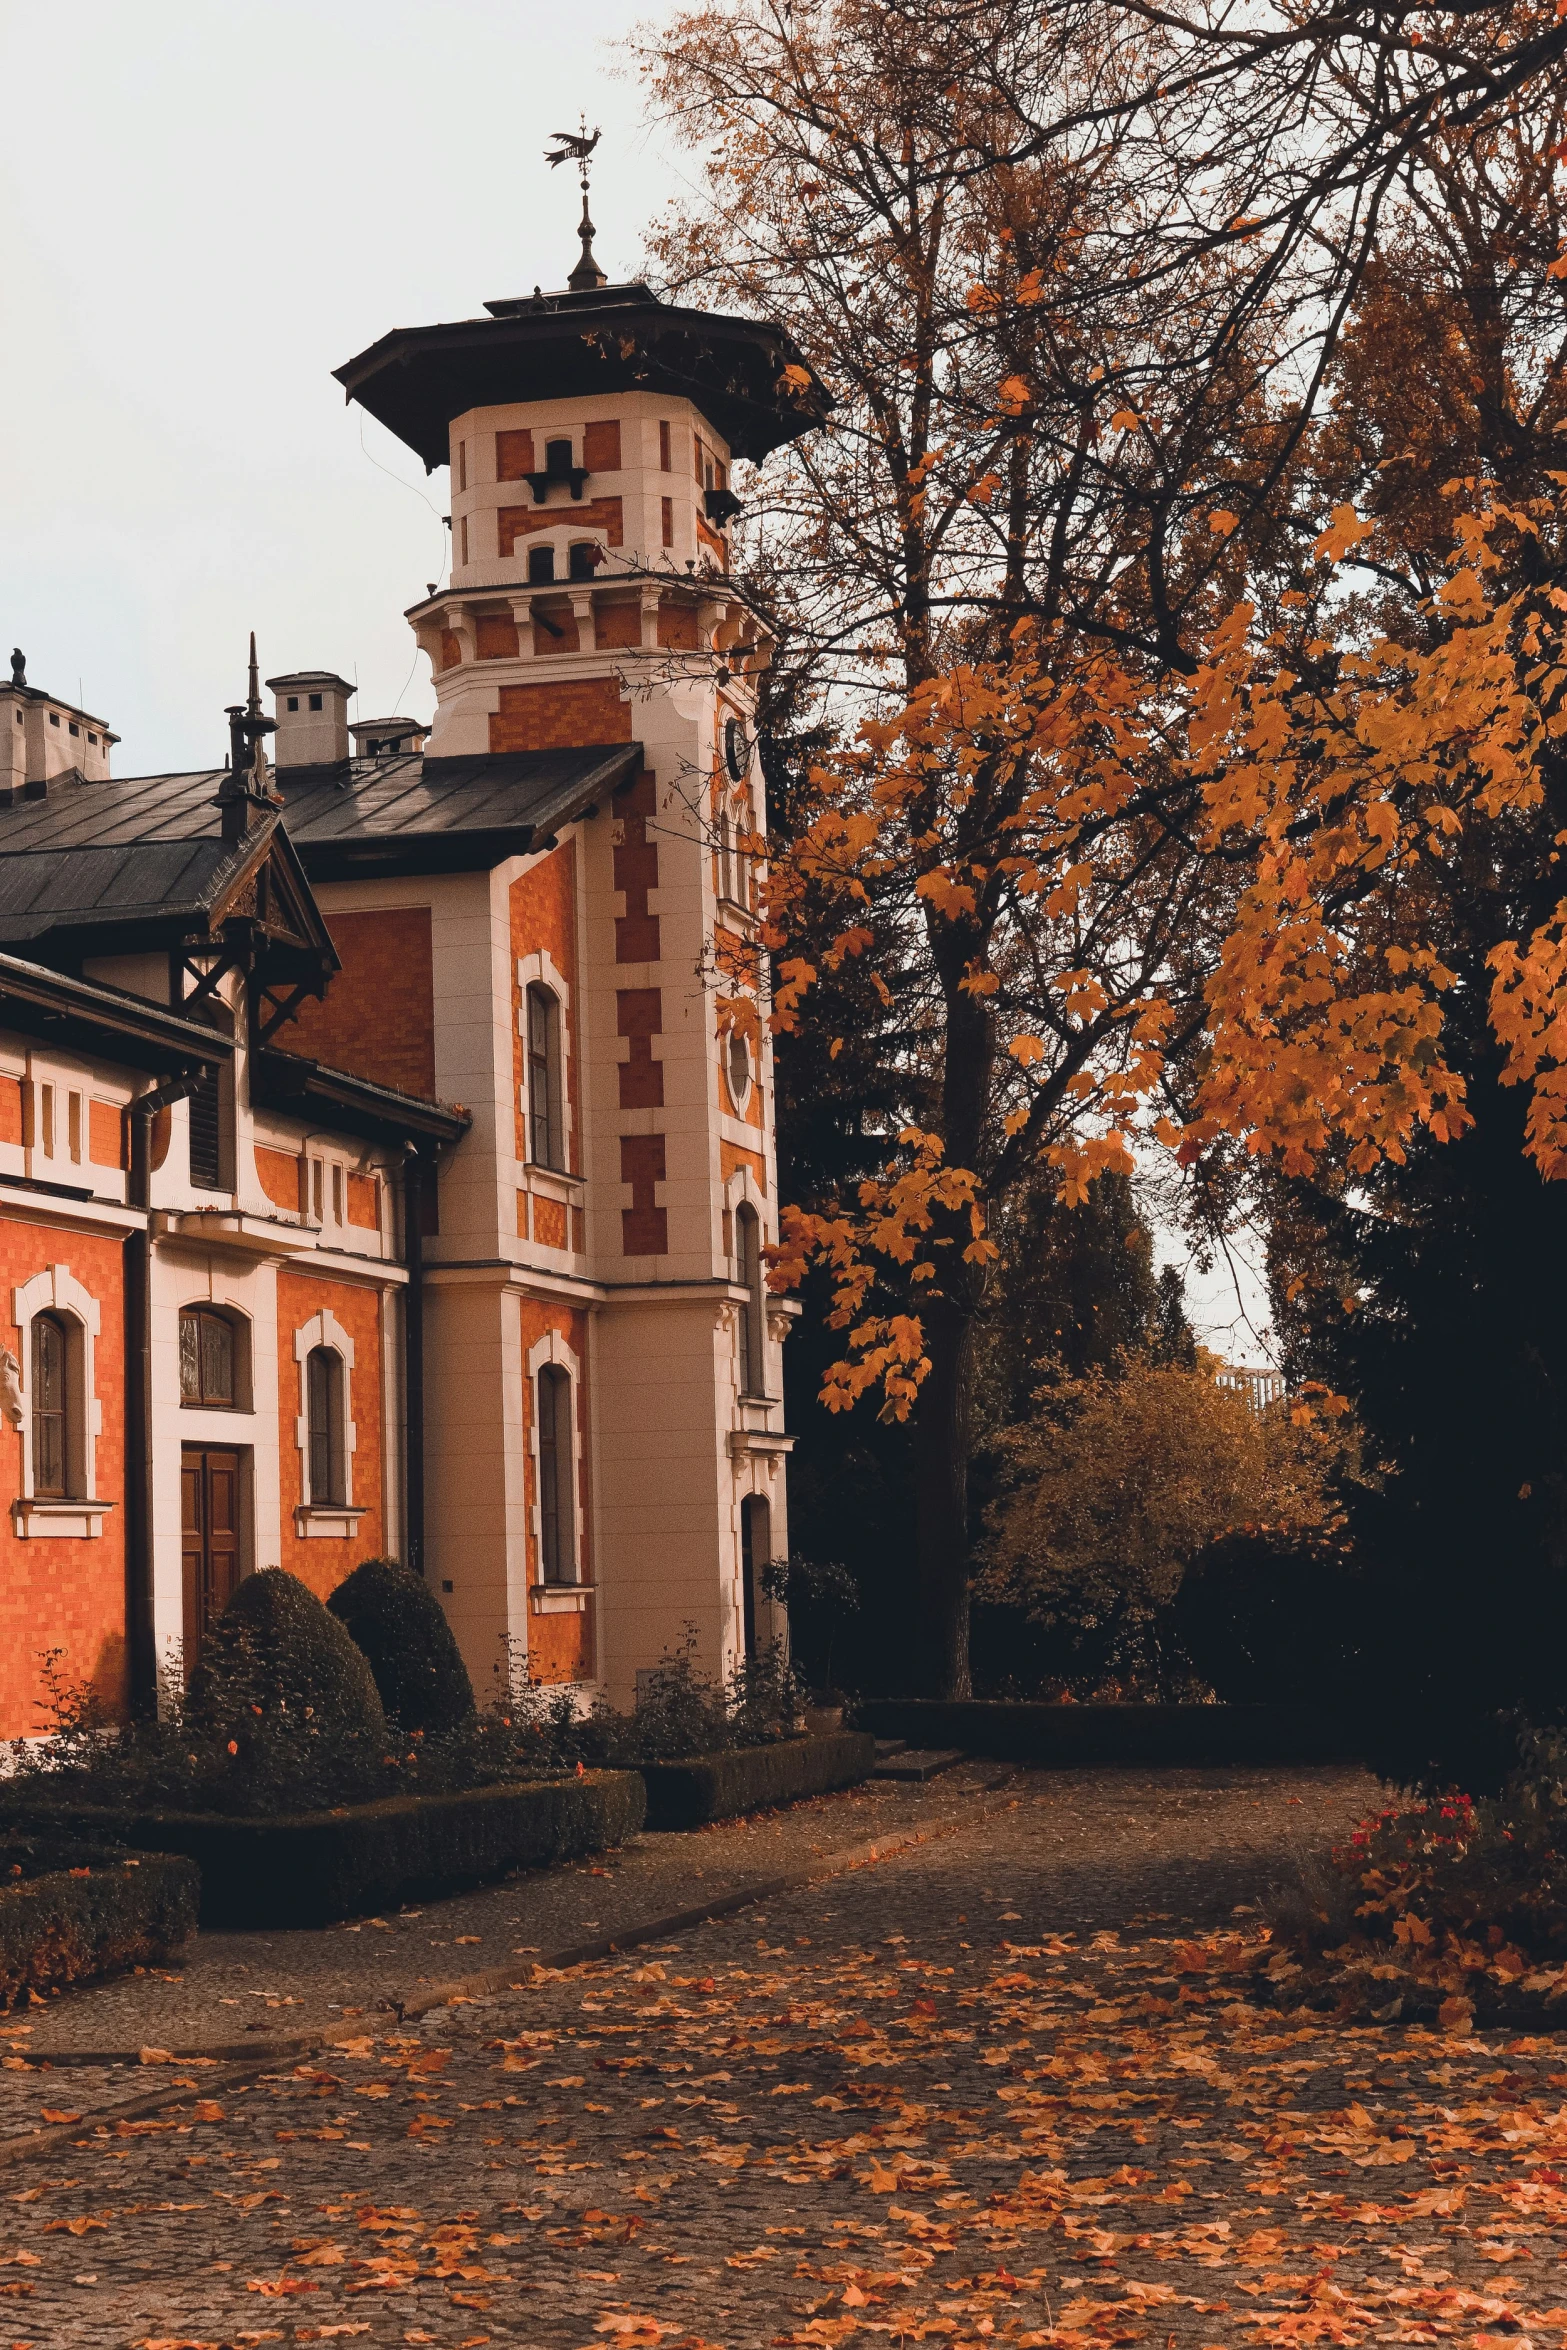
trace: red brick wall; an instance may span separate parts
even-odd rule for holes
[[[526,1075],[525,1040],[521,1025],[524,992],[515,977],[518,958],[546,951],[571,993],[565,1012],[564,1077],[569,1169],[580,1170],[580,1124],[577,1080],[578,1048],[575,949],[576,899],[576,843],[570,839],[510,885],[510,919],[512,962],[514,1079],[516,1108],[516,1156],[526,1159],[525,1115],[522,1108]]]
[[[764,1196],[767,1190],[765,1158],[760,1154],[720,1138],[720,1163],[721,1181],[727,1184],[729,1177],[742,1167],[750,1170]]]
[[[600,601],[595,604],[595,644],[598,649],[635,648],[641,644],[641,615],[639,603],[632,601],[609,602]]]
[[[528,1667],[531,1678],[550,1684],[590,1677],[593,1669],[593,1601],[590,1597],[586,1612],[552,1615],[528,1614]],[[524,1297],[520,1302],[523,1359],[552,1327],[569,1345],[583,1374],[587,1360],[586,1315],[556,1303]],[[579,1551],[583,1580],[591,1585],[594,1575],[589,1477],[589,1421],[585,1374],[573,1381],[581,1443],[581,1472],[578,1485]],[[539,1567],[533,1524],[536,1484],[533,1438],[535,1404],[534,1381],[525,1381],[526,1497],[529,1513],[527,1552],[529,1587],[538,1581]]]
[[[0,1077],[0,1141],[18,1144],[23,1142],[23,1109],[21,1080],[9,1077]]]
[[[536,470],[532,431],[525,428],[499,432],[496,436],[497,478],[502,481],[519,480]]]
[[[379,1180],[374,1176],[360,1175],[350,1171],[347,1177],[346,1220],[350,1226],[374,1231],[379,1229],[380,1219]]]
[[[0,1421],[0,1542],[4,1545],[5,1571],[0,1580],[0,1737],[36,1733],[51,1726],[35,1702],[42,1696],[41,1655],[59,1648],[58,1669],[65,1682],[89,1682],[107,1704],[119,1711],[126,1702],[123,1257],[119,1238],[63,1232],[0,1218],[0,1340],[21,1359],[21,1333],[11,1319],[13,1289],[50,1264],[63,1265],[100,1303],[100,1327],[94,1342],[94,1389],[103,1411],[95,1446],[97,1498],[113,1503],[97,1539],[18,1539],[9,1507],[21,1492],[21,1436]]]
[[[498,510],[498,552],[503,558],[512,554],[518,539],[565,524],[591,531],[604,531],[610,547],[620,547],[623,542],[623,511],[621,498],[610,497],[544,507],[504,507]]]
[[[616,918],[616,960],[620,962],[653,962],[660,959],[660,918],[648,910],[648,892],[658,886],[658,848],[648,836],[648,821],[655,812],[654,777],[645,770],[631,787],[615,799],[619,836],[613,851],[613,880],[615,889],[625,895],[626,913]]]
[[[630,1040],[629,1058],[618,1069],[620,1107],[630,1108],[662,1107],[664,1099],[662,1062],[653,1056],[651,1038],[661,1032],[661,989],[617,990],[617,1034]]]
[[[565,1250],[568,1240],[568,1222],[566,1205],[551,1198],[535,1195],[532,1200],[532,1237],[541,1245]]]
[[[302,1209],[302,1164],[299,1156],[256,1143],[254,1150],[258,1182],[263,1193],[272,1204],[297,1213]]]
[[[666,1150],[664,1134],[646,1135],[623,1135],[620,1139],[621,1181],[632,1189],[632,1205],[622,1209],[623,1254],[631,1256],[667,1254],[667,1210],[656,1203],[654,1186],[666,1176]]]
[[[621,429],[619,419],[585,424],[583,440],[583,461],[588,471],[619,471],[621,467]]]
[[[88,1157],[91,1163],[103,1167],[119,1168],[126,1164],[125,1120],[119,1106],[92,1098],[89,1103]]]
[[[515,622],[508,614],[481,614],[477,621],[477,657],[481,660],[517,657],[519,651],[518,634]]]
[[[697,616],[693,605],[667,597],[661,602],[658,615],[658,642],[661,649],[696,650],[698,645]]]
[[[491,753],[564,747],[571,748],[632,740],[631,707],[621,699],[617,680],[605,678],[565,682],[500,686],[500,709],[489,718]]]
[[[306,1583],[323,1600],[361,1560],[384,1554],[383,1476],[380,1293],[374,1289],[284,1270],[277,1277],[278,1393],[281,1504],[281,1565]],[[297,1423],[301,1408],[301,1384],[294,1349],[295,1332],[323,1309],[330,1311],[354,1340],[355,1362],[349,1385],[350,1415],[356,1427],[357,1443],[350,1467],[355,1508],[365,1509],[356,1536],[350,1538],[300,1537],[295,1530],[294,1512],[304,1497],[304,1464],[297,1440]]]
[[[431,913],[427,906],[356,912],[329,910],[327,923],[344,968],[330,982],[324,1003],[309,1003],[278,1039],[280,1046],[428,1099],[435,1098]]]

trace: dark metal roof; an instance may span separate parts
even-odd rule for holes
[[[329,1118],[333,1127],[375,1140],[455,1142],[470,1128],[472,1115],[465,1109],[433,1102],[280,1049],[260,1050],[252,1059],[248,1076],[252,1104],[307,1120]]]
[[[10,954],[0,954],[0,1026],[117,1060],[148,1072],[182,1073],[233,1056],[233,1039],[153,1002],[52,970]]]
[[[481,869],[530,850],[641,770],[643,750],[633,743],[560,750],[433,759],[416,754],[273,772],[288,839],[310,879],[334,878],[357,872],[401,873]],[[65,912],[81,907],[87,921],[132,919],[140,906],[162,913],[209,904],[244,844],[223,843],[217,796],[223,770],[51,785],[48,796],[0,809],[0,938],[28,936],[65,926]]]
[[[429,471],[449,461],[449,423],[473,407],[640,390],[688,398],[709,419],[736,456],[753,460],[821,425],[833,402],[786,333],[763,322],[666,305],[642,283],[488,304],[489,317],[393,331],[333,372],[347,392],[420,455]]]

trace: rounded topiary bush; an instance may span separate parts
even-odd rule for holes
[[[190,1685],[183,1716],[190,1759],[220,1808],[267,1812],[341,1802],[372,1791],[384,1761],[385,1717],[370,1667],[341,1624],[301,1581],[280,1569],[262,1569],[243,1579],[210,1633]]]
[[[387,1559],[363,1561],[333,1592],[327,1605],[366,1659],[385,1711],[403,1730],[436,1733],[456,1728],[474,1715],[476,1699],[453,1633],[439,1602],[422,1579],[407,1568]]]

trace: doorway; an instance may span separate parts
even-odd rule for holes
[[[744,1649],[746,1661],[753,1661],[757,1655],[759,1575],[770,1559],[770,1505],[765,1497],[753,1494],[744,1498],[741,1507],[741,1569]]]
[[[241,1452],[187,1447],[182,1448],[182,1557],[184,1666],[188,1678],[211,1626],[233,1592],[241,1575]]]

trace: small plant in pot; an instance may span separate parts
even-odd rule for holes
[[[860,1590],[851,1569],[841,1561],[815,1560],[795,1555],[766,1562],[759,1579],[764,1594],[789,1609],[792,1639],[804,1669],[808,1692],[803,1711],[805,1730],[819,1734],[841,1731],[848,1697],[832,1680],[832,1654],[835,1637],[844,1620],[860,1608]]]

